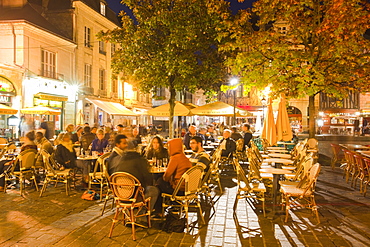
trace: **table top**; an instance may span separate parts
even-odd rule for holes
[[[151,166],[149,172],[152,173],[163,173],[165,172],[167,168],[163,167],[159,167]]]
[[[214,149],[214,146],[203,146],[203,149]]]
[[[76,158],[79,160],[97,160],[98,158],[98,156],[88,156],[82,157],[84,156],[80,156]]]
[[[368,146],[361,145],[355,144],[338,144],[341,146],[350,150],[370,150],[370,147]]]
[[[268,147],[265,149],[270,150],[287,150],[283,147]]]
[[[360,153],[362,155],[368,157],[366,158],[370,158],[370,151],[365,151],[361,150],[357,152]]]
[[[290,164],[292,164],[295,162],[293,161],[288,159],[276,158],[271,158],[263,160],[263,162],[272,163]]]
[[[290,174],[292,173],[292,171],[283,169],[275,168],[264,168],[259,170],[261,171],[259,172],[266,173],[270,173],[279,175]]]
[[[291,155],[289,154],[275,153],[269,153],[268,156],[278,158],[283,158],[290,159],[291,157]]]

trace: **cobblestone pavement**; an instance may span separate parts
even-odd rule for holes
[[[33,188],[27,187],[25,196],[21,197],[17,189],[0,194],[0,201],[2,209],[0,213],[0,246],[326,246],[370,246],[370,195],[363,197],[358,190],[353,189],[342,177],[342,169],[336,168],[333,172],[328,166],[324,166],[320,175],[317,185],[316,200],[318,204],[321,223],[317,224],[316,219],[307,209],[301,209],[290,211],[289,223],[284,223],[283,213],[273,220],[263,217],[260,205],[254,206],[244,200],[240,200],[235,217],[233,213],[233,207],[236,191],[235,174],[231,172],[222,175],[222,183],[225,191],[218,199],[215,205],[215,214],[209,207],[205,207],[207,225],[198,228],[194,228],[188,233],[167,233],[159,230],[159,221],[153,221],[153,227],[149,229],[137,228],[137,241],[133,241],[131,237],[131,228],[119,224],[114,230],[112,238],[107,237],[113,216],[110,210],[100,217],[101,203],[97,202],[85,201],[79,198],[83,191],[72,190],[71,196],[65,196],[62,184],[57,187],[49,186],[43,197],[39,198]],[[190,214],[190,221],[194,222],[197,218],[195,212]],[[271,203],[267,202],[267,209],[271,209]]]

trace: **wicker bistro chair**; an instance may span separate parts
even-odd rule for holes
[[[314,196],[315,188],[317,179],[320,172],[320,164],[316,163],[309,171],[308,180],[305,185],[301,187],[299,186],[286,186],[282,185],[280,191],[283,196],[283,204],[285,205],[286,213],[285,222],[289,221],[288,220],[289,210],[293,207],[305,207],[311,209],[316,215],[318,223],[320,223],[317,207]]]
[[[105,159],[109,157],[111,153],[105,153],[99,157],[95,163],[93,171],[89,173],[89,177],[88,188],[91,189],[91,186],[94,185],[100,185],[100,201],[102,201],[103,188],[105,184],[106,185],[109,186],[107,181],[109,177],[106,177],[104,171],[104,165]],[[98,173],[98,166],[100,171]]]
[[[333,156],[331,160],[331,165],[332,169],[334,169],[336,164],[339,163],[344,163],[345,161],[344,151],[343,153],[342,151],[342,147],[336,144],[332,143],[331,142],[332,153],[333,151]]]
[[[367,186],[369,185],[370,181],[370,159],[365,157],[363,163],[364,161],[365,169],[365,170],[367,174],[367,179],[364,180],[364,182],[363,195],[366,196],[367,190]]]
[[[106,179],[106,184],[107,182],[108,187],[107,191],[105,195],[104,202],[101,213],[101,217],[104,214],[105,210],[108,200],[112,200],[112,210],[114,206],[114,195],[112,194],[112,190],[110,184],[108,169],[107,159],[104,159],[103,166],[102,165],[103,171],[103,175]]]
[[[45,191],[47,187],[50,182],[55,182],[55,187],[57,186],[58,182],[61,182],[65,184],[66,188],[66,195],[69,195],[71,180],[71,170],[73,169],[66,169],[61,171],[59,170],[55,170],[52,166],[50,161],[51,159],[51,155],[44,150],[41,150],[41,153],[46,170],[46,175],[43,186],[42,188],[39,196],[41,197]]]
[[[130,174],[125,172],[117,172],[112,174],[109,179],[111,188],[113,192],[115,199],[116,206],[116,210],[110,230],[109,237],[111,237],[115,226],[117,222],[122,221],[124,225],[131,224],[132,230],[132,234],[133,240],[136,240],[135,225],[138,225],[142,227],[146,227],[137,223],[136,222],[136,218],[146,216],[147,218],[149,228],[151,227],[150,216],[150,197],[145,199],[144,193],[144,189],[141,185],[140,181],[136,178]],[[118,218],[122,212],[122,219]]]
[[[33,168],[36,160],[36,157],[37,151],[33,149],[29,149],[20,153],[17,158],[13,163],[10,173],[5,176],[5,179],[9,181],[10,180],[19,179],[20,188],[20,192],[22,196],[23,195],[25,187],[25,180],[28,178],[32,180],[33,180],[36,190],[37,192],[38,190],[38,186],[37,184],[35,172]],[[16,165],[18,163],[19,163],[20,169],[19,171],[15,171]],[[4,186],[4,191],[6,191],[6,186]]]
[[[360,193],[363,193],[364,186],[363,186],[366,181],[367,181],[368,177],[368,171],[363,156],[358,154],[355,154],[354,156],[356,167],[357,165],[358,172],[355,177],[354,180],[354,188],[356,188],[357,182],[357,180],[360,180]]]
[[[162,193],[163,200],[162,205],[162,214],[164,214],[164,210],[168,207],[172,206],[173,207],[180,207],[180,216],[183,210],[185,211],[185,215],[187,222],[187,231],[189,230],[188,217],[188,213],[189,207],[193,207],[198,208],[200,217],[205,225],[205,222],[202,211],[199,198],[199,192],[201,191],[202,187],[203,167],[199,166],[193,166],[184,173],[178,183],[172,195],[166,193]],[[177,195],[181,186],[185,182],[185,191],[183,196]],[[173,205],[173,201],[177,203],[177,205]]]
[[[266,216],[265,211],[265,196],[266,188],[263,182],[251,182],[246,175],[243,169],[239,163],[235,158],[234,160],[234,164],[236,169],[238,189],[233,208],[235,213],[237,208],[238,202],[239,199],[243,199],[244,198],[248,199],[252,199],[263,202],[262,203],[262,205],[263,215]]]
[[[246,160],[246,156],[244,150],[243,152],[244,148],[244,139],[240,139],[236,141],[236,149],[235,154],[236,158],[240,161],[244,161]]]

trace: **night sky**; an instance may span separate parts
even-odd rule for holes
[[[228,1],[232,4],[231,5],[230,7],[234,15],[235,14],[236,14],[239,9],[244,9],[252,7],[252,2],[257,1],[255,0],[246,0],[242,3],[239,3],[238,0],[226,0]],[[122,10],[127,10],[127,8],[121,4],[120,5],[120,0],[106,0],[110,8],[112,9],[117,13],[118,13]]]

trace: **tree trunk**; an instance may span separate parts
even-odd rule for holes
[[[315,95],[311,95],[313,96],[309,96],[309,138],[315,138],[316,128],[315,129],[316,123],[315,106]]]
[[[173,124],[174,120],[174,111],[175,103],[176,91],[171,85],[169,88],[170,93],[170,97],[169,101],[170,109],[169,126],[169,138],[172,139],[174,138],[174,128]]]

